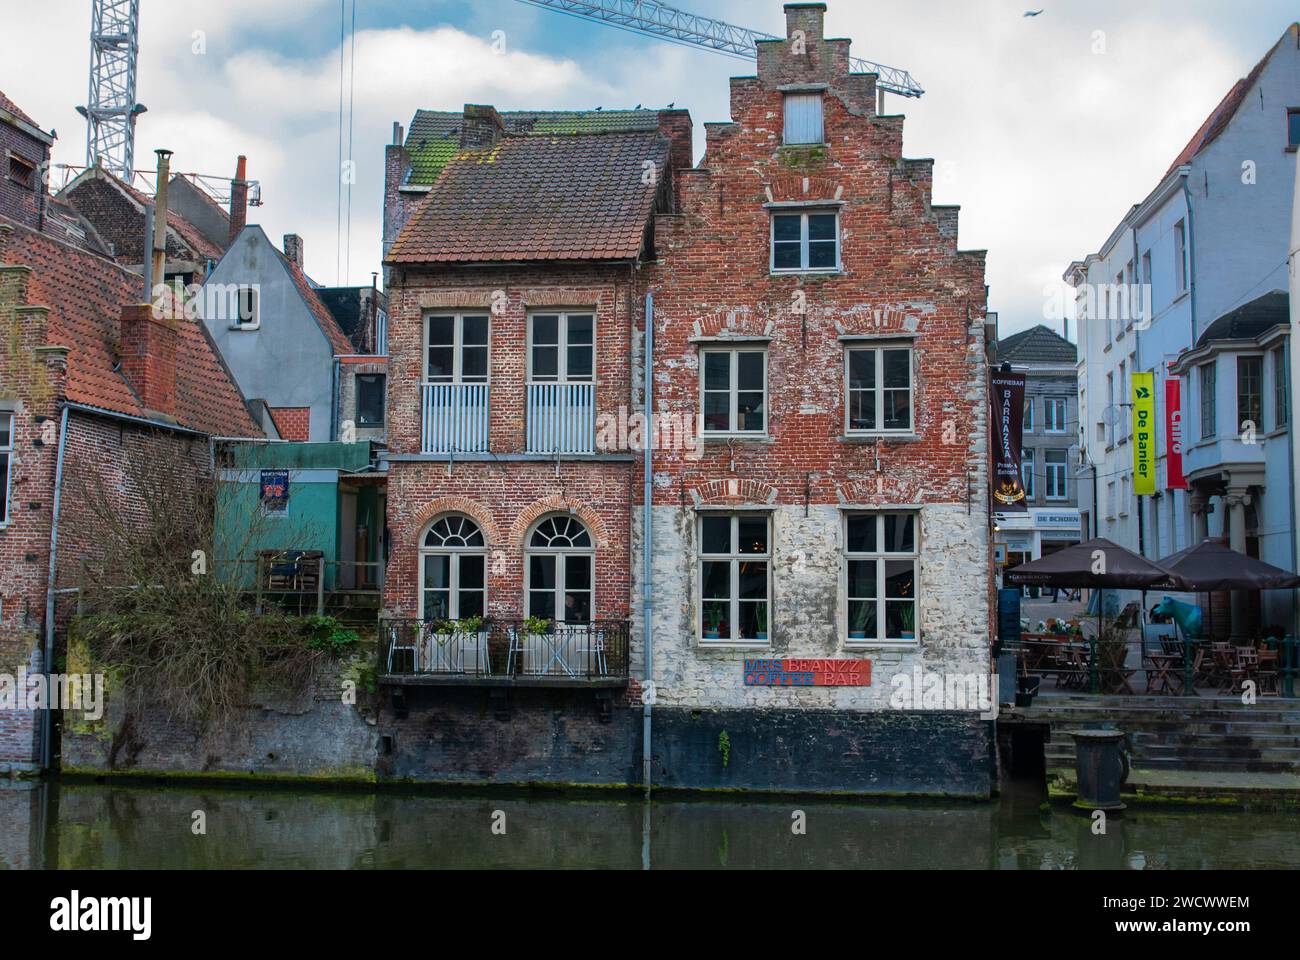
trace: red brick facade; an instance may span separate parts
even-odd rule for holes
[[[649,272],[656,307],[656,409],[696,419],[700,411],[699,350],[728,343],[767,348],[768,431],[759,441],[707,442],[703,460],[673,451],[656,454],[656,471],[672,476],[672,485],[658,485],[657,503],[680,502],[682,488],[697,500],[793,504],[965,502],[982,464],[971,448],[970,429],[984,414],[969,394],[974,366],[983,361],[982,323],[986,305],[983,253],[957,251],[957,209],[931,206],[932,161],[904,160],[900,116],[877,116],[874,77],[849,74],[849,40],[822,40],[820,7],[787,8],[791,31],[802,30],[807,52],[797,53],[791,41],[761,43],[758,76],[732,79],[732,123],[711,125],[704,162],[678,176],[678,215],[658,217],[655,229],[659,261]],[[915,350],[915,425],[906,439],[845,438],[845,343],[894,336]],[[779,274],[771,270],[771,213],[807,210],[839,211],[841,270],[829,273]],[[824,85],[824,146],[782,146],[783,87]]]
[[[282,440],[300,442],[308,442],[310,432],[310,407],[301,408],[271,408],[271,414],[277,430]]]
[[[471,516],[485,532],[489,553],[488,614],[505,620],[524,614],[523,544],[533,523],[552,513],[572,513],[584,522],[596,543],[596,616],[602,620],[628,617],[631,500],[637,469],[630,456],[616,454],[586,458],[564,458],[557,471],[555,457],[526,455],[527,324],[529,312],[567,307],[595,313],[596,412],[615,417],[631,403],[631,327],[636,298],[643,294],[627,266],[541,267],[488,269],[397,270],[390,296],[388,438],[390,457],[388,513],[390,557],[385,587],[385,606],[395,615],[415,616],[418,611],[418,555],[420,538],[431,522],[448,512]],[[449,467],[446,456],[418,460],[422,414],[418,395],[423,377],[424,315],[455,310],[490,314],[491,398],[489,428],[490,456],[458,456]]]
[[[699,629],[693,511],[738,505],[773,515],[772,652],[800,656],[845,655],[844,605],[839,586],[838,510],[903,511],[925,518],[934,555],[919,546],[917,616],[932,641],[889,656],[954,670],[987,669],[986,379],[984,253],[957,249],[957,209],[932,205],[932,161],[903,159],[903,117],[877,115],[875,76],[850,73],[849,41],[823,39],[821,4],[787,6],[788,40],[760,43],[757,76],[732,79],[732,122],[709,125],[706,155],[698,168],[690,167],[689,116],[666,113],[660,131],[671,140],[664,187],[637,266],[443,267],[392,265],[389,404],[391,558],[385,598],[388,610],[414,616],[418,608],[417,544],[428,523],[445,511],[477,517],[492,544],[491,614],[518,615],[524,592],[522,563],[529,520],[555,507],[599,518],[612,550],[598,553],[598,605],[606,616],[623,616],[640,606],[630,573],[640,549],[629,538],[642,504],[640,457],[561,464],[512,462],[524,449],[528,315],[544,304],[586,308],[597,312],[598,414],[639,411],[646,292],[655,295],[654,405],[657,415],[702,430],[701,351],[732,345],[765,352],[766,428],[760,436],[706,437],[702,454],[694,443],[655,451],[654,507],[668,510],[655,530],[657,636],[663,637],[663,682],[676,704],[742,703],[739,656],[695,650]],[[454,463],[418,456],[425,314],[457,307],[492,311],[491,456]],[[906,346],[911,365],[910,424],[907,430],[849,430],[846,420],[847,347]],[[781,272],[773,268],[773,214],[837,213],[838,265],[832,269]],[[819,95],[825,128],[821,144],[785,145],[783,123],[787,94]],[[883,709],[888,681],[869,697],[850,692],[807,703]]]

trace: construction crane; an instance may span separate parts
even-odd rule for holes
[[[681,44],[699,46],[742,59],[754,59],[757,54],[757,41],[783,39],[773,35],[732,25],[716,19],[694,15],[655,0],[601,0],[597,3],[578,0],[518,0],[523,3]],[[855,72],[877,74],[877,90],[913,98],[922,97],[924,90],[908,71],[853,57],[851,64]]]
[[[138,25],[140,0],[92,0],[91,52],[88,103],[76,109],[87,121],[86,166],[102,165],[127,181],[131,179],[133,168],[135,121],[147,109],[136,101],[136,76],[139,42]]]

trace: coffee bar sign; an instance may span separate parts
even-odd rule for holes
[[[746,686],[777,686],[784,687],[805,686],[810,687],[871,686],[872,663],[868,660],[823,659],[744,659],[744,682]]]

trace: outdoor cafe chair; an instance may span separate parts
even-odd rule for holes
[[[1236,661],[1230,672],[1231,680],[1230,692],[1235,694],[1242,692],[1247,681],[1254,681],[1257,689],[1259,685],[1257,677],[1260,663],[1259,653],[1256,648],[1247,646],[1240,646],[1235,648]]]

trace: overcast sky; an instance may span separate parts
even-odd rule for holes
[[[743,61],[591,24],[511,0],[356,0],[353,149],[356,166],[349,250],[341,253],[337,222],[340,0],[142,0],[138,99],[149,108],[137,127],[137,166],[150,167],[157,146],[174,150],[173,169],[231,176],[238,153],[249,156],[249,176],[261,181],[264,206],[249,213],[274,239],[292,231],[304,235],[308,273],[320,283],[367,283],[379,266],[384,151],[394,120],[407,124],[417,108],[460,110],[465,102],[492,103],[502,109],[679,106],[691,110],[702,151],[704,122],[728,120],[727,77],[752,72]],[[906,113],[905,154],[936,159],[935,202],[962,205],[961,247],[988,249],[991,308],[1000,311],[1003,335],[1042,321],[1045,284],[1058,281],[1067,263],[1097,249],[1129,206],[1143,198],[1235,80],[1246,74],[1296,16],[1295,3],[1282,0],[984,0],[829,0],[827,35],[851,37],[855,56],[909,69],[927,91],[920,101],[889,97],[889,110]],[[86,100],[90,0],[0,0],[9,11],[0,40],[0,87],[44,128],[58,130],[55,163],[84,164],[86,126],[74,109]],[[782,5],[774,0],[676,0],[680,8],[783,35]],[[493,50],[496,30],[504,33],[504,52]]]

